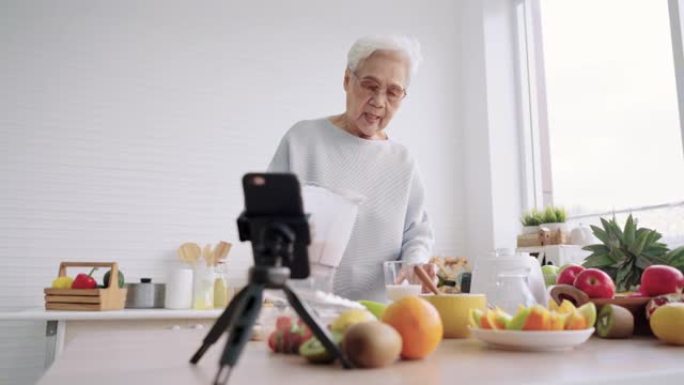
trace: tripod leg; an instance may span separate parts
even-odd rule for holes
[[[203,340],[202,346],[200,347],[192,357],[190,361],[192,364],[196,364],[210,347],[215,343],[232,323],[236,315],[236,309],[241,307],[242,301],[244,301],[247,288],[243,288],[231,301],[229,305],[217,320]]]
[[[286,285],[283,287],[289,302],[293,307],[297,313],[312,331],[315,337],[323,344],[327,351],[335,357],[339,359],[343,367],[348,369],[353,368],[353,366],[350,361],[346,358],[337,345],[332,339],[332,337],[325,327],[321,326],[315,318],[311,314],[310,310],[306,304],[302,302],[293,290]]]
[[[253,326],[261,310],[264,285],[250,284],[245,289],[244,298],[240,306],[236,308],[236,313],[231,322],[227,327],[227,341],[222,355],[219,362],[219,370],[217,373],[214,384],[218,385],[226,383],[231,369],[236,363],[244,347],[250,338]]]

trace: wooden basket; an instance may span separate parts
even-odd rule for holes
[[[58,276],[65,276],[67,267],[109,267],[111,270],[109,288],[81,289],[66,289],[44,288],[46,310],[64,310],[87,311],[120,310],[124,308],[127,290],[118,286],[118,265],[114,262],[61,262],[60,264]]]

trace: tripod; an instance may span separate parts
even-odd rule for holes
[[[340,361],[344,368],[352,368],[351,364],[333,341],[330,334],[311,314],[307,305],[300,300],[296,294],[287,284],[287,280],[290,276],[290,269],[282,266],[283,257],[291,261],[295,235],[289,227],[276,222],[264,227],[262,231],[259,243],[252,248],[255,254],[255,265],[249,269],[249,284],[235,296],[226,309],[221,315],[204,339],[202,345],[189,361],[195,365],[204,354],[220,337],[225,330],[227,334],[227,341],[222,355],[219,362],[219,369],[214,380],[215,385],[226,384],[232,369],[235,365],[245,345],[250,338],[253,325],[261,310],[264,289],[279,289],[284,291],[287,299],[299,316],[310,329],[315,337],[323,344],[327,351]],[[272,261],[274,264],[262,264],[257,261]]]

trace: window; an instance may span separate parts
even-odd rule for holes
[[[531,113],[528,152],[537,155],[528,157],[533,164],[528,188],[535,189],[530,205],[540,207],[550,204],[566,207],[572,222],[597,223],[599,217],[616,215],[619,219],[633,212],[640,225],[658,229],[672,246],[684,244],[684,133],[680,115],[676,71],[684,71],[684,62],[677,56],[682,52],[677,0],[627,0],[525,0],[527,35],[526,68],[530,68],[529,75]],[[679,98],[684,97],[680,89]]]

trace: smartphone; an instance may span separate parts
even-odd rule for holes
[[[293,216],[304,215],[300,184],[294,174],[282,173],[248,173],[243,178],[243,187],[245,199],[245,208],[247,216]]]
[[[261,234],[275,223],[287,226],[295,235],[291,258],[280,260],[280,265],[290,268],[290,278],[299,279],[308,277],[310,273],[307,248],[310,242],[310,236],[308,222],[304,213],[300,185],[295,175],[286,173],[248,173],[243,178],[243,186],[245,202],[245,210],[238,220],[238,228],[241,241],[251,240],[255,265],[266,266],[273,266],[277,263],[274,257],[264,253],[264,245],[259,244],[262,240]]]

